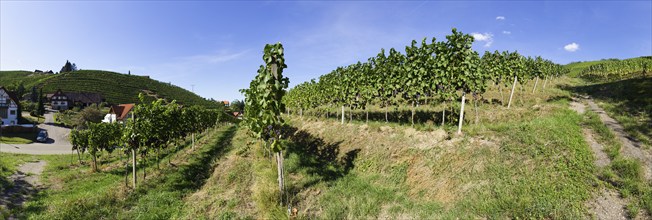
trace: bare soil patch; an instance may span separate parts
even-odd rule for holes
[[[593,215],[592,217],[595,219],[609,219],[613,220],[620,219],[627,219],[626,214],[624,209],[627,204],[627,202],[619,196],[619,194],[613,190],[602,190],[599,194],[587,203],[588,208]]]

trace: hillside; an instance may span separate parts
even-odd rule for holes
[[[53,74],[38,73],[27,71],[0,71],[0,85],[9,85],[16,84],[22,82],[26,89],[30,89],[34,85],[39,84],[48,79],[57,76]]]
[[[92,92],[102,94],[108,103],[114,104],[125,103],[131,103],[138,102],[138,93],[144,93],[151,97],[163,98],[170,101],[175,100],[180,103],[190,105],[200,105],[211,108],[217,107],[216,103],[207,100],[180,87],[141,76],[133,75],[129,75],[106,71],[96,70],[82,70],[78,71],[56,74],[42,74],[25,71],[0,71],[0,82],[7,85],[22,82],[28,89],[35,85],[43,89],[43,93],[51,93],[59,89],[72,92]]]
[[[565,67],[569,69],[570,71],[568,75],[568,76],[575,77],[579,76],[580,73],[586,68],[593,65],[602,64],[608,63],[616,61],[633,61],[637,60],[646,59],[646,57],[636,57],[632,58],[620,60],[614,59],[604,59],[600,60],[588,61],[573,62],[565,65]]]

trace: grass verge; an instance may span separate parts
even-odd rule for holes
[[[28,144],[33,143],[36,138],[37,134],[38,133],[2,133],[2,137],[0,137],[0,140],[1,144]],[[3,147],[7,147],[9,146],[5,146]]]

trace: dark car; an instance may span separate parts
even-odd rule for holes
[[[43,130],[41,130],[38,134],[36,140],[38,142],[47,142],[48,138],[48,134],[47,131]]]

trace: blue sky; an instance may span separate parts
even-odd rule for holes
[[[0,70],[59,70],[68,59],[82,69],[97,69],[144,75],[191,90],[204,97],[220,100],[242,99],[239,89],[248,87],[262,61],[262,50],[265,44],[282,42],[285,48],[287,68],[283,73],[290,78],[291,86],[327,73],[339,66],[345,66],[374,56],[382,49],[397,48],[400,52],[413,40],[434,37],[442,41],[453,27],[475,36],[474,49],[481,53],[486,50],[517,50],[524,55],[541,56],[561,64],[576,61],[610,58],[626,58],[652,55],[652,1],[467,1],[412,1],[408,2],[390,1],[308,1],[196,2],[152,1],[133,2],[121,1],[95,2],[74,1],[70,2],[30,2],[0,1]]]

